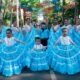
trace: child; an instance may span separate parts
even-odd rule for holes
[[[33,48],[35,50],[42,50],[46,48],[41,44],[41,40],[39,36],[36,36],[35,40],[35,44]]]
[[[41,40],[40,37],[37,36],[35,39],[35,44],[31,52],[31,64],[30,69],[33,71],[37,71],[48,70],[49,69],[48,64],[46,58],[47,53],[46,55],[45,47],[41,44]]]
[[[67,28],[63,28],[62,33],[64,34],[61,36],[60,37],[57,41],[56,44],[60,44],[59,43],[62,45],[66,45],[75,44],[72,40],[67,34],[68,34],[68,32]]]
[[[7,29],[6,33],[6,37],[2,40],[0,41],[2,44],[3,42],[2,47],[0,51],[1,52],[0,55],[0,61],[1,61],[0,65],[1,65],[0,69],[2,73],[6,76],[12,76],[14,74],[20,74],[21,72],[22,67],[24,66],[25,56],[25,46],[23,45],[22,44],[26,44],[25,43],[19,40],[14,37],[13,38],[12,31],[11,29]],[[16,44],[18,43],[22,43],[20,44]]]
[[[49,49],[49,53],[51,54],[50,61],[51,61],[50,65],[51,63],[51,68],[54,69],[54,70],[64,74],[68,73],[66,74],[74,74],[78,72],[80,72],[80,51],[78,47],[76,45],[68,35],[68,31],[67,28],[63,28],[62,31],[62,36],[60,36],[60,37],[57,41],[54,47],[51,46]]]
[[[14,42],[18,42],[24,44],[25,44],[25,43],[19,40],[14,37],[13,38],[12,30],[11,29],[7,29],[6,34],[7,38],[6,36],[1,42],[2,42],[6,43],[4,44],[8,46],[12,46],[16,43]]]

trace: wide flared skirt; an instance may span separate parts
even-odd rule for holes
[[[37,71],[48,70],[49,68],[46,56],[47,56],[46,51],[38,50],[34,50],[30,52],[31,56],[31,60],[30,69],[33,71]]]
[[[60,46],[56,46],[52,47],[49,49],[48,48],[49,52],[48,50],[50,58],[49,59],[49,63],[52,69],[61,73],[66,74],[74,74],[78,72],[80,72],[80,49],[79,51],[80,48],[72,45],[68,46],[62,46],[64,45]]]
[[[27,63],[28,66],[29,64],[29,60],[27,59],[29,59],[26,55],[25,57],[26,51],[26,46],[21,44],[17,44],[13,46],[8,46],[2,45],[0,53],[0,71],[1,71],[3,75],[8,76],[12,76],[14,74],[20,74],[22,69],[25,65],[25,59]]]

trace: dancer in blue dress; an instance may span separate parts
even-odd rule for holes
[[[38,35],[35,39],[35,44],[33,48],[29,53],[31,54],[31,60],[30,69],[33,71],[37,71],[48,70],[49,68],[47,61],[46,55],[47,56],[45,47],[41,44],[41,40],[39,36]]]
[[[52,48],[58,38],[60,37],[62,32],[61,33],[61,29],[60,25],[55,22],[52,24],[52,28],[50,29],[50,33],[48,42],[47,53],[49,53],[49,51],[51,47],[52,45]],[[47,54],[48,62],[49,66],[51,61],[51,56],[52,54]]]
[[[27,19],[25,22],[25,24],[22,29],[23,37],[23,42],[24,40],[27,44],[27,48],[31,49],[33,47],[35,39],[34,40],[35,36],[34,38],[35,34],[35,29],[33,25],[31,23],[30,19]]]
[[[10,28],[11,29],[14,36],[15,37],[19,39],[23,38],[22,37],[22,33],[21,28],[16,26],[13,24],[12,25]]]
[[[49,54],[51,54],[51,58],[50,61],[51,61],[50,64],[52,65],[50,65],[52,69],[61,73],[66,74],[74,74],[80,72],[80,49],[79,51],[80,48],[76,46],[76,45],[68,35],[68,31],[67,28],[63,28],[62,31],[63,35],[62,33],[62,37],[61,35],[60,37],[57,41],[55,45],[54,44],[52,48],[52,45],[49,50]]]
[[[13,38],[12,31],[11,29],[7,29],[6,33],[7,35],[7,37],[6,37],[0,41],[2,43],[2,47],[0,49],[0,71],[1,71],[3,75],[8,76],[12,76],[14,74],[20,74],[21,73],[21,69],[26,65],[24,64],[26,57],[25,56],[26,50],[26,46],[22,44],[26,44],[25,43],[19,40],[14,37]],[[18,43],[23,43],[21,44],[16,44]]]
[[[73,24],[72,26],[67,18],[66,20],[65,18],[63,27],[66,27],[67,28],[69,33],[67,34],[70,36],[72,36],[73,26]]]
[[[48,43],[48,48],[50,44],[50,47],[52,45],[53,46],[58,38],[60,37],[61,33],[61,29],[60,25],[59,25],[55,23],[53,23],[52,26],[51,30],[50,28],[50,33]]]
[[[34,26],[35,30],[35,36],[38,35],[41,37],[41,34],[42,32],[40,23],[36,23],[35,28]]]
[[[64,21],[64,25],[62,25],[68,29],[68,30],[72,29],[72,25],[70,23],[68,19],[65,19]]]
[[[47,28],[47,24],[44,22],[42,22],[41,25],[41,31],[42,29],[41,36],[41,43],[44,45],[42,46],[47,46],[49,35],[49,29]]]
[[[80,46],[80,21],[79,18],[76,22],[76,26],[75,24],[73,31],[72,32],[72,38],[75,43],[79,46]]]
[[[36,23],[35,27],[32,25],[28,25],[28,27],[26,26],[23,27],[23,37],[24,39],[27,43],[27,48],[31,49],[34,45],[35,43],[35,39],[36,35],[39,35],[40,36],[42,31],[40,27],[39,23]],[[30,28],[31,29],[28,28],[29,26]]]

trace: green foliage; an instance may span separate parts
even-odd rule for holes
[[[38,2],[39,4],[40,0],[20,0],[21,4],[21,5],[25,5],[27,8],[27,6],[30,7],[35,7]]]

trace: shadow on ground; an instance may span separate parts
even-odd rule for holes
[[[6,77],[2,75],[0,75],[0,80],[80,80],[80,74],[79,73],[75,75],[64,75],[56,72],[50,71],[43,71],[37,72],[33,72],[26,68],[25,67],[20,75],[15,75],[11,77]]]

